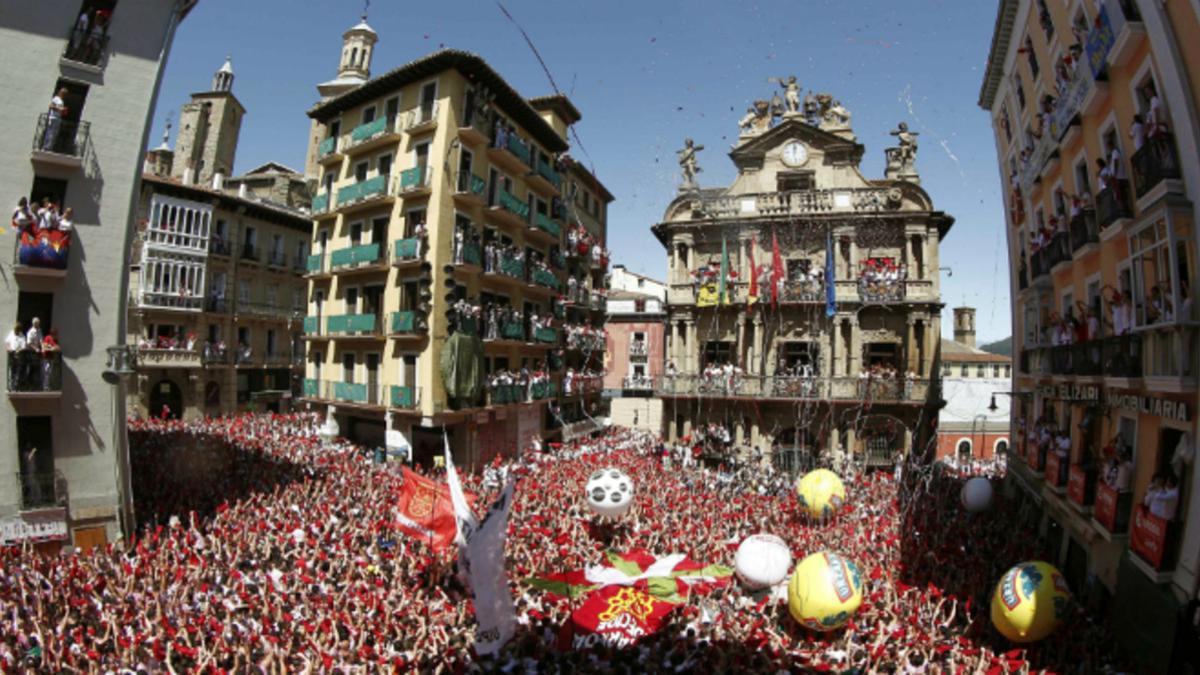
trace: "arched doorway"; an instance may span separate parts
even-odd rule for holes
[[[815,436],[809,428],[800,429],[790,428],[782,431],[775,435],[772,450],[772,460],[777,470],[792,475],[808,471],[816,466],[820,450],[817,444]]]
[[[994,457],[1006,457],[1009,451],[1008,439],[1001,439],[996,442],[994,449]]]
[[[958,463],[968,463],[971,461],[972,451],[972,445],[970,439],[961,439],[957,445],[956,452]]]
[[[182,417],[183,401],[182,392],[178,385],[168,379],[163,379],[154,385],[151,391],[148,411],[151,416],[158,417],[163,415],[164,406],[167,407],[167,419],[178,419]]]

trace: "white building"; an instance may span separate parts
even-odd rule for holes
[[[7,403],[0,417],[0,545],[33,539],[52,552],[65,542],[86,548],[112,541],[132,520],[123,395],[101,376],[119,382],[109,365],[107,347],[124,344],[129,247],[143,155],[159,86],[176,27],[194,5],[196,0],[88,0],[78,3],[0,0],[0,61],[4,62],[6,95],[0,103],[0,120],[6,132],[0,140],[0,200],[14,207],[22,197],[39,202],[44,198],[74,211],[71,237],[28,232],[17,238],[11,258],[2,258],[5,282],[0,288],[0,312],[7,334],[17,322],[27,330],[36,316],[44,333],[57,329],[61,357],[44,358],[33,352],[8,359],[6,378]]]

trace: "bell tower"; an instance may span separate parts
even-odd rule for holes
[[[370,69],[374,46],[378,39],[378,34],[367,24],[367,17],[364,13],[359,22],[343,34],[343,42],[336,79],[319,85],[318,90],[323,99],[331,98],[362,84],[370,78]]]
[[[954,319],[954,341],[974,349],[976,345],[975,332],[975,308],[969,307],[958,307],[953,309]]]
[[[227,57],[223,65],[214,73],[211,90],[192,94],[191,101],[181,107],[174,159],[171,176],[189,184],[216,184],[232,173],[241,125],[245,110],[232,91],[234,79],[231,57]]]

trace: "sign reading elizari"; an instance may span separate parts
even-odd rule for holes
[[[67,539],[67,526],[64,519],[42,519],[15,517],[7,519],[0,520],[0,545],[7,545],[29,540],[35,541],[62,540]]]
[[[1157,416],[1184,423],[1191,421],[1186,403],[1152,396],[1143,396],[1110,392],[1107,398],[1109,408],[1117,408]]]
[[[1100,402],[1100,388],[1094,385],[1078,384],[1061,384],[1059,385],[1046,385],[1038,387],[1037,394],[1043,398],[1071,401],[1085,401]]]

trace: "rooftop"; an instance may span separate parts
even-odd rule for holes
[[[153,189],[168,194],[173,194],[192,199],[209,201],[218,199],[217,207],[227,210],[235,210],[243,207],[247,215],[290,227],[306,232],[311,232],[312,223],[310,215],[306,212],[286,207],[282,205],[253,198],[246,198],[199,184],[186,184],[179,180],[144,172],[141,179]]]
[[[946,362],[952,362],[995,363],[1010,364],[1012,359],[1008,356],[990,353],[977,348],[973,348],[953,340],[942,338],[941,343],[941,361]]]
[[[349,91],[319,103],[306,112],[310,118],[325,121],[343,112],[386,95],[408,84],[422,80],[448,69],[457,70],[468,80],[485,86],[494,95],[494,104],[503,110],[518,124],[551,152],[562,152],[568,149],[567,144],[524,98],[478,55],[461,50],[445,49],[425,56],[373,78]]]

